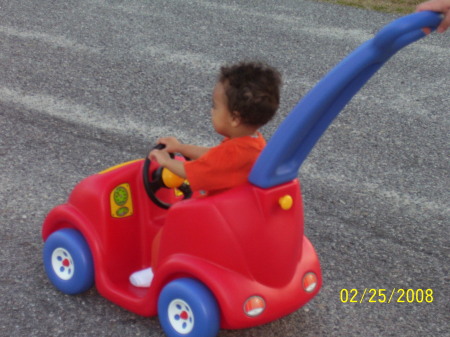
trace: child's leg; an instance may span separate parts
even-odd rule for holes
[[[129,277],[131,284],[137,287],[150,287],[152,281],[154,276],[152,268],[148,268],[141,270],[134,273]],[[153,240],[152,249],[152,265],[156,264],[157,258],[159,251],[160,242],[162,230],[160,230]]]

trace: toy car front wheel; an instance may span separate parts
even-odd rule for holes
[[[47,275],[55,287],[64,293],[73,295],[86,291],[92,287],[94,283],[94,272],[92,256],[88,245],[84,238],[79,231],[72,229],[62,229],[51,234],[46,241],[44,245],[43,255],[44,265]]]
[[[189,337],[213,337],[217,335],[220,327],[220,314],[217,302],[214,296],[208,288],[198,281],[188,278],[184,278],[173,281],[164,287],[160,295],[158,302],[158,307],[159,319],[165,333],[170,337],[188,336]]]

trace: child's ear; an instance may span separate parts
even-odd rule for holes
[[[237,127],[241,125],[241,120],[239,112],[235,111],[233,111],[233,113],[231,115],[231,124],[233,127]]]

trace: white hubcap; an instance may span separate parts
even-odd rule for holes
[[[194,327],[194,316],[192,311],[189,305],[184,301],[180,299],[175,299],[169,304],[168,309],[168,314],[171,325],[175,331],[181,334],[187,334],[191,332]]]
[[[52,256],[52,261],[51,259],[53,269],[56,274],[60,279],[64,280],[68,280],[72,278],[74,274],[75,268],[72,257],[66,249],[62,248],[58,248],[53,251]]]

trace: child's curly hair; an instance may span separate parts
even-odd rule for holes
[[[266,64],[259,62],[242,62],[235,65],[221,67],[218,81],[224,85],[228,103],[228,108],[233,113],[237,113],[243,124],[245,124],[259,127],[267,123],[274,115],[279,106],[280,100],[280,89],[282,82],[280,73],[275,69]]]

